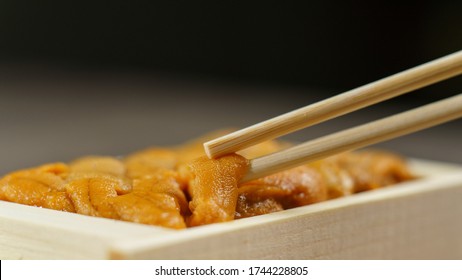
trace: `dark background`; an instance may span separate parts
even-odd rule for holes
[[[68,67],[90,69],[127,69],[139,71],[159,71],[196,77],[217,78],[230,80],[310,86],[338,89],[351,88],[449,53],[459,50],[462,44],[462,1],[403,1],[400,5],[391,1],[167,1],[30,1],[2,0],[0,4],[1,57],[3,61],[53,63]]]
[[[388,1],[109,1],[33,1],[1,0],[0,5],[0,150],[0,172],[49,161],[66,161],[83,154],[123,154],[151,145],[177,144],[208,131],[224,127],[242,127],[308,104],[459,50],[462,46],[462,1],[403,1],[399,4]],[[343,118],[291,135],[289,139],[300,141],[457,94],[462,88],[462,81],[459,77],[358,112]],[[455,122],[385,143],[380,146],[411,156],[462,163],[461,140],[461,121]]]

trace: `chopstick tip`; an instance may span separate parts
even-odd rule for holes
[[[210,148],[209,146],[209,142],[207,142],[203,144],[204,150],[206,154],[206,155],[209,159],[213,159],[214,158]]]

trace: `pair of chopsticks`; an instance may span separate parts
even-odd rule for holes
[[[246,148],[267,140],[273,139],[298,130],[368,106],[458,75],[462,73],[462,50],[452,54],[371,83],[330,98],[262,122],[205,143],[204,147],[208,157],[214,158]],[[437,125],[457,118],[462,117],[462,93],[453,97],[386,118],[312,140],[285,150],[251,160],[249,170],[241,182],[245,182],[288,169],[338,153],[367,146]]]

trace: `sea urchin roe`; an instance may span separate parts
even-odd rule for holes
[[[73,212],[74,208],[65,191],[65,183],[63,179],[60,175],[67,172],[66,164],[58,163],[56,164],[49,164],[32,169],[18,171],[11,173],[0,180],[0,198],[4,200],[28,205],[48,208],[57,210]]]
[[[174,178],[170,172],[156,176],[149,176],[135,180],[134,186],[129,193],[118,195],[118,191],[123,183],[122,179],[106,174],[84,174],[86,173],[71,174],[66,189],[75,207],[77,213],[86,215],[117,219],[127,221],[173,228],[179,229],[185,227],[184,219],[180,212],[180,202],[183,206],[186,213],[187,207],[186,199],[180,189]]]
[[[115,181],[102,176],[94,176],[94,177],[74,179],[67,183],[66,187],[66,191],[71,199],[77,213],[92,216],[96,216],[110,218],[117,218],[112,211],[111,207],[107,203],[108,198],[117,196],[116,188],[117,188]]]
[[[320,174],[328,189],[329,198],[334,198],[374,189],[412,179],[414,178],[410,172],[404,160],[398,156],[387,152],[372,150],[349,152],[340,154],[309,164],[309,166],[313,168]]]
[[[30,169],[28,170],[32,171],[33,170],[37,172],[54,174],[64,179],[65,179],[68,174],[70,171],[70,169],[68,165],[64,163],[59,162],[57,163],[53,163],[41,165],[36,168]]]
[[[128,178],[111,175],[110,174],[87,172],[78,172],[74,173],[71,173],[67,176],[66,181],[69,182],[80,179],[84,179],[99,178],[106,181],[113,186],[118,195],[126,194],[132,192],[132,181]]]
[[[327,198],[327,189],[320,175],[314,169],[307,166],[301,166],[299,167],[285,171],[259,179],[246,183],[239,187],[239,197],[236,212],[236,218],[246,217],[259,215],[310,204],[326,200]]]
[[[181,229],[186,227],[183,216],[180,213],[180,208],[174,196],[164,193],[156,193],[145,191],[140,191],[134,190],[132,193],[109,199],[108,201],[117,217],[121,220],[145,224],[162,226],[175,229]]]
[[[344,155],[340,157],[340,165],[350,173],[354,179],[355,193],[379,188],[412,179],[413,177],[406,166],[406,163],[402,157],[393,154],[375,150],[369,150],[367,151],[359,151],[348,156]]]
[[[95,173],[108,174],[116,176],[121,177],[125,176],[125,166],[123,162],[113,157],[101,156],[86,156],[73,161],[69,164],[70,168],[70,172],[77,173]]]
[[[277,201],[273,198],[269,198],[257,197],[247,195],[247,192],[239,195],[237,203],[235,215],[235,219],[245,218],[255,216],[276,212],[284,210],[283,206]],[[267,188],[275,188],[273,187],[264,187],[267,191]],[[259,186],[251,186],[257,188]]]
[[[184,192],[181,188],[177,178],[178,174],[173,171],[165,169],[159,169],[158,172],[133,180],[133,191],[138,192],[161,193],[170,195],[175,199],[180,208],[182,215],[188,215],[189,213],[188,202]]]
[[[248,169],[248,160],[241,156],[235,154],[232,154],[213,160],[203,157],[195,160],[190,164],[190,168],[192,176],[188,189],[192,199],[190,203],[190,207],[192,214],[189,220],[189,226],[195,226],[220,222],[229,221],[234,219],[235,212],[238,194],[238,183]]]
[[[157,173],[161,169],[174,169],[177,163],[178,159],[178,155],[173,151],[168,149],[154,148],[143,150],[130,155],[124,160],[126,168],[126,174],[129,178],[133,179],[142,177],[147,175],[151,175]]]

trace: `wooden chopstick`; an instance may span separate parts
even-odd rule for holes
[[[431,127],[457,118],[462,117],[462,93],[453,97],[402,113],[376,121],[322,137],[279,152],[251,160],[250,167],[246,175],[240,182],[246,182],[313,161],[341,152],[359,148]]]
[[[244,149],[269,139],[273,139],[298,130],[324,121],[359,109],[437,82],[453,77],[462,73],[462,50],[454,53],[399,73],[377,81],[346,92],[331,98],[293,111],[260,123],[213,140],[208,142],[204,143],[205,152],[211,158],[217,157]]]

